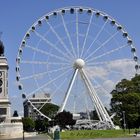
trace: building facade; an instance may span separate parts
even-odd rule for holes
[[[38,117],[38,113],[34,110],[38,109],[39,111],[45,104],[50,103],[51,103],[51,99],[50,94],[40,94],[38,95],[33,95],[31,99],[30,97],[27,101],[27,99],[23,102],[24,110],[24,117],[29,117],[33,119],[34,120],[36,120]]]

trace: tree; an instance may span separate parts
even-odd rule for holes
[[[35,122],[35,130],[40,131],[46,131],[46,129],[48,125],[48,120],[44,119],[37,119]]]
[[[30,118],[26,117],[22,119],[23,125],[23,129],[26,131],[33,131],[35,127],[35,122]]]
[[[45,115],[49,117],[50,118],[54,118],[55,114],[56,115],[59,108],[59,106],[49,103],[46,103],[41,109],[40,111]],[[48,123],[48,120],[41,116],[38,116],[37,120],[35,122],[35,129],[38,131],[46,131],[47,127],[49,126],[53,126],[54,124],[54,122],[50,121]]]
[[[90,112],[90,119],[93,120],[99,120],[99,118],[97,114],[96,110],[94,110]]]
[[[73,115],[69,112],[64,111],[59,113],[55,116],[54,120],[55,122],[55,123],[59,125],[61,128],[65,128],[67,124],[68,125],[72,125],[71,126],[75,124],[75,120],[73,120]]]
[[[43,114],[51,118],[54,117],[54,116],[57,112],[59,108],[58,106],[50,103],[46,103],[44,107],[40,110]]]
[[[17,110],[15,110],[13,114],[13,117],[18,117],[19,116]]]
[[[114,118],[114,123],[123,127],[124,123],[124,117],[125,117],[126,124],[128,128],[135,128],[140,126],[139,121],[140,123],[140,75],[136,75],[135,77],[130,80],[124,79],[116,85],[116,88],[111,92],[112,96],[111,103],[111,112],[116,112],[116,116]],[[125,114],[122,112],[125,111]],[[122,116],[124,115],[126,116]]]

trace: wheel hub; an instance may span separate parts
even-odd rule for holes
[[[74,68],[80,69],[84,67],[85,63],[84,60],[79,58],[80,59],[76,59],[74,63]]]

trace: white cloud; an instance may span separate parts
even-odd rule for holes
[[[124,78],[129,78],[135,75],[135,62],[129,59],[116,59],[118,60],[109,61],[109,62],[102,65],[92,66],[87,67],[86,69],[87,73],[90,78],[98,78],[102,79],[107,78],[107,77],[113,75],[111,76],[115,77],[115,75],[119,75],[119,77],[123,79]]]
[[[113,87],[114,89],[115,83],[111,80],[106,80],[103,84],[103,86],[108,92],[112,91]]]
[[[135,71],[135,62],[129,59],[120,59],[112,61],[105,66],[110,70],[114,70],[123,74],[126,75],[131,76],[129,75],[134,75]]]
[[[108,71],[102,67],[100,66],[101,67],[93,66],[95,67],[90,67],[86,68],[87,74],[90,78],[95,77],[101,78],[101,79],[107,76],[108,75]]]
[[[121,79],[125,78],[129,79],[134,76],[136,71],[135,70],[135,62],[129,59],[116,59],[118,60],[109,61],[109,62],[102,65],[90,66],[87,68],[86,69],[88,77],[93,80],[94,84],[95,82],[94,88],[95,88],[97,93],[99,97],[106,106],[109,105],[111,97],[112,97],[110,93],[115,87],[115,86]]]

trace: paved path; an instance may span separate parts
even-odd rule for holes
[[[105,138],[93,139],[81,139],[82,140],[140,140],[140,137],[132,137],[130,138]],[[69,138],[69,140],[70,140],[70,139]],[[72,140],[72,139],[71,138],[71,140]],[[75,138],[75,140],[76,140],[76,139]],[[80,140],[80,139],[79,139],[79,140]]]
[[[25,137],[24,140],[50,140],[47,136],[41,135],[40,136],[30,137]],[[15,138],[13,139],[4,139],[7,140],[23,140],[23,138]],[[1,139],[0,138],[0,140],[1,140]]]
[[[140,137],[132,137],[130,138],[111,138],[97,139],[82,139],[85,140],[140,140]],[[48,136],[45,136],[41,135],[41,136],[32,137],[26,138],[23,140],[50,140],[50,139],[46,137]],[[22,138],[19,138],[15,139],[6,139],[9,140],[22,140],[24,139]],[[69,138],[69,140],[70,140],[70,139]]]
[[[132,137],[130,138],[110,138],[98,139],[94,139],[95,140],[140,140],[140,137]],[[91,140],[91,139],[90,138],[90,140]],[[92,139],[92,140],[93,140],[93,139]]]

